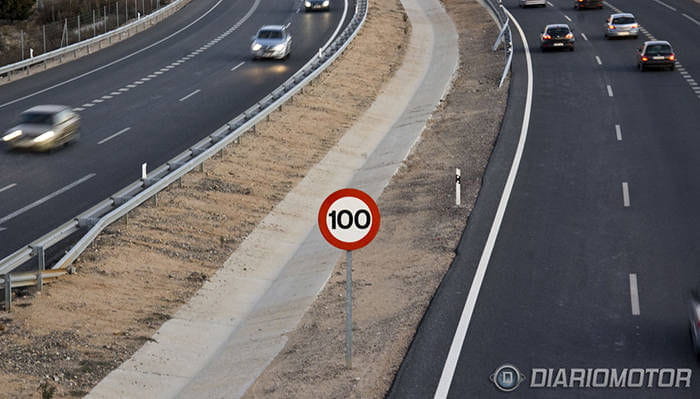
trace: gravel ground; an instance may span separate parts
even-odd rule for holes
[[[410,28],[398,0],[374,0],[371,4],[367,21],[362,31],[341,57],[293,102],[271,116],[271,121],[259,124],[255,133],[250,132],[236,145],[228,148],[225,156],[206,161],[204,173],[194,172],[184,177],[182,187],[174,186],[159,194],[157,207],[150,203],[129,214],[128,224],[119,222],[107,229],[90,249],[76,262],[77,273],[47,284],[40,295],[28,290],[16,291],[15,312],[0,314],[0,398],[55,397],[75,397],[84,395],[100,380],[134,353],[224,262],[253,228],[326,153],[372,102],[401,61]]]
[[[296,330],[288,335],[287,345],[248,391],[245,398],[384,398],[432,296],[453,259],[455,249],[480,189],[483,173],[499,130],[507,99],[507,86],[497,89],[504,61],[502,52],[491,53],[490,46],[499,31],[486,12],[475,0],[445,0],[445,5],[457,28],[460,38],[461,63],[452,90],[423,133],[420,142],[379,199],[378,204],[382,212],[382,227],[375,241],[366,248],[353,252],[353,370],[345,369],[344,358],[344,315],[345,292],[344,263],[339,263],[333,275]],[[454,206],[454,168],[462,169],[462,207]]]

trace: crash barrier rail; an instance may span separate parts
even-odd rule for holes
[[[157,193],[164,189],[198,166],[203,170],[203,162],[224,150],[226,146],[237,141],[246,132],[254,128],[257,123],[279,108],[320,74],[342,53],[355,37],[364,23],[367,15],[368,0],[357,0],[355,10],[351,20],[344,30],[330,43],[321,48],[299,71],[265,97],[232,120],[185,151],[141,178],[61,226],[10,255],[0,261],[0,287],[5,291],[5,310],[11,310],[11,288],[35,285],[42,286],[44,280],[73,272],[73,263],[78,257],[95,239],[101,231],[147,200],[153,197],[157,204]],[[82,228],[90,228],[58,261],[46,270],[45,250],[78,232]],[[10,273],[31,260],[37,258],[37,271]]]
[[[175,0],[171,3],[154,12],[118,28],[91,38],[30,58],[15,63],[0,67],[0,84],[9,82],[18,77],[28,76],[34,72],[46,70],[50,64],[58,65],[92,53],[121,40],[125,39],[145,30],[178,11],[187,4],[190,0]]]
[[[500,28],[498,36],[493,46],[492,50],[497,51],[499,47],[503,44],[506,60],[505,66],[499,83],[499,88],[504,84],[505,79],[510,71],[513,53],[512,36],[509,22],[510,22],[501,0],[485,0],[485,2],[490,9],[497,20]]]

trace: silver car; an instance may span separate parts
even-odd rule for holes
[[[261,58],[267,58],[284,59],[288,58],[291,52],[292,38],[288,31],[288,25],[268,25],[260,28],[256,35],[252,37],[251,51],[254,59]]]
[[[620,37],[628,37],[637,38],[639,31],[639,25],[633,14],[627,13],[620,13],[616,14],[613,14],[608,17],[605,22],[605,38]]]
[[[77,140],[79,136],[80,118],[70,107],[59,105],[39,105],[25,111],[20,116],[20,120],[18,125],[8,130],[2,137],[2,141],[11,148],[26,149],[41,151],[46,151],[73,141]]]
[[[538,5],[536,6],[546,7],[546,0],[519,0],[519,5],[520,7],[533,6]]]

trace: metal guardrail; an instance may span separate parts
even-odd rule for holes
[[[493,15],[495,16],[500,26],[499,34],[493,46],[493,51],[497,51],[502,43],[504,47],[506,59],[506,63],[499,83],[499,87],[502,86],[510,70],[511,66],[513,53],[512,36],[508,17],[505,12],[505,9],[502,3],[502,0],[485,0],[485,2],[491,10]]]
[[[56,62],[57,65],[63,63],[64,59],[73,56],[70,60],[74,60],[80,55],[86,55],[98,50],[104,46],[131,36],[136,33],[144,30],[176,12],[189,2],[189,0],[176,0],[166,6],[150,14],[144,16],[128,24],[86,40],[81,41],[31,58],[1,67],[0,68],[0,83],[6,83],[12,81],[16,75],[26,76],[32,73],[32,69],[37,67],[41,70],[47,69],[50,62]]]
[[[0,261],[0,289],[5,286],[5,309],[11,309],[11,288],[36,284],[41,285],[43,278],[72,271],[72,264],[77,258],[107,226],[125,216],[132,210],[147,200],[155,196],[162,190],[234,142],[269,114],[277,109],[325,70],[345,49],[355,37],[364,23],[367,15],[368,0],[357,0],[354,14],[346,28],[330,43],[324,47],[298,71],[280,86],[248,109],[185,151],[154,170],[144,179],[138,180],[69,221]],[[89,231],[81,238],[54,264],[44,271],[45,259],[44,250],[74,234],[84,227],[89,227]],[[37,271],[10,274],[14,270],[30,261],[35,257],[39,260]]]

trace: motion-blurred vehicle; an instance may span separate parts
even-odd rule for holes
[[[675,68],[676,57],[674,51],[669,42],[665,41],[646,41],[638,50],[638,67],[640,71],[644,71],[649,68],[658,68],[674,70]]]
[[[574,0],[574,8],[576,9],[591,8],[595,8],[602,9],[603,7],[603,1],[601,0]]]
[[[551,49],[567,49],[574,52],[575,44],[575,38],[573,32],[567,24],[550,24],[545,27],[543,32],[540,35],[540,46],[543,51]]]
[[[70,107],[59,105],[39,105],[24,111],[20,116],[19,124],[6,132],[1,140],[11,148],[24,149],[39,151],[47,151],[70,142],[77,140],[79,136],[80,118]]]
[[[291,52],[292,38],[288,31],[288,25],[268,25],[260,28],[256,35],[252,37],[251,51],[254,59],[261,58],[287,59]]]
[[[613,37],[628,37],[637,38],[639,33],[639,25],[633,14],[627,13],[616,13],[618,14],[613,14],[608,17],[605,22],[605,37],[609,39]]]
[[[546,0],[519,0],[519,6],[522,7],[533,6],[537,6],[546,7]]]
[[[688,308],[689,312],[690,332],[693,348],[696,355],[700,355],[700,292],[696,289],[691,291],[691,294],[689,300],[689,306]]]
[[[330,8],[330,1],[328,0],[305,0],[304,3],[305,11],[310,11],[321,10],[328,11]]]

